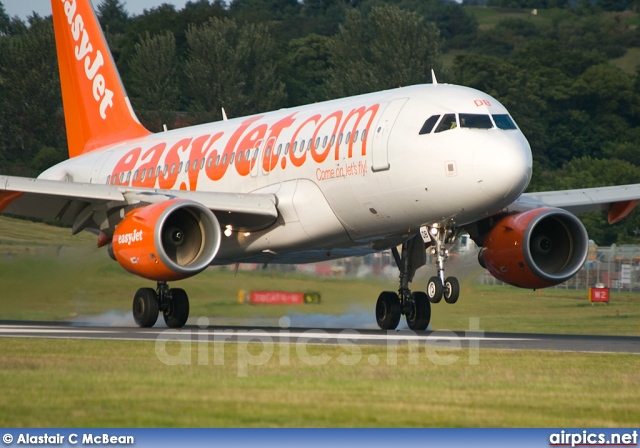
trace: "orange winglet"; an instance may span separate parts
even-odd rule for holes
[[[632,200],[628,201],[617,202],[612,204],[609,210],[608,216],[608,220],[609,224],[614,224],[620,221],[626,217],[635,207],[640,201],[638,200]]]
[[[0,192],[0,213],[15,200],[22,196],[25,193],[19,192],[3,191],[5,192]]]
[[[132,109],[104,36],[89,0],[51,0],[55,35],[69,152],[71,158],[100,147],[126,140],[145,136],[151,133],[141,125]]]

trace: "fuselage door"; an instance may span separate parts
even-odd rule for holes
[[[260,138],[256,143],[254,147],[251,151],[250,158],[251,156],[251,177],[255,177],[258,175],[260,162],[259,159],[259,155],[262,144],[264,140]]]
[[[408,98],[400,98],[391,101],[387,106],[378,121],[374,130],[372,149],[373,158],[372,163],[372,172],[387,171],[390,167],[388,156],[388,143],[390,135],[396,120],[403,106],[407,102]]]

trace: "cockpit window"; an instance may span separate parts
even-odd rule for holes
[[[433,128],[440,117],[440,115],[434,115],[432,116],[426,120],[419,132],[419,135],[423,135],[428,134],[433,130]]]
[[[445,114],[436,129],[435,132],[437,133],[445,131],[456,128],[457,124],[455,114]]]
[[[489,129],[493,128],[493,124],[490,119],[489,115],[475,114],[463,114],[459,114],[461,128],[484,129]]]
[[[516,125],[509,115],[505,114],[497,114],[492,116],[494,121],[496,125],[499,129],[508,130],[513,130],[517,129]]]

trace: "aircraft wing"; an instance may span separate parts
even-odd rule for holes
[[[569,190],[564,190],[544,192],[524,193],[514,204],[515,208],[534,208],[547,206],[561,208],[576,214],[600,210],[609,212],[608,220],[611,224],[620,221],[630,213],[640,200],[640,184]]]
[[[223,229],[228,225],[239,230],[258,230],[263,229],[274,223],[278,216],[276,195],[266,194],[244,194],[213,192],[201,192],[136,188],[121,186],[80,183],[8,176],[0,176],[0,212],[17,216],[32,218],[48,221],[57,221],[72,227],[74,234],[86,228],[93,228],[91,222],[111,222],[110,216],[117,216],[114,220],[119,220],[121,211],[170,199],[189,199],[200,203],[211,210],[217,217]],[[98,215],[103,217],[97,221]]]

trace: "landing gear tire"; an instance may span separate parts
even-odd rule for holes
[[[413,304],[410,312],[405,315],[408,326],[411,330],[418,331],[426,330],[429,324],[431,315],[431,307],[429,298],[427,294],[422,292],[413,292],[411,295]]]
[[[397,293],[390,291],[384,291],[379,295],[376,306],[376,319],[379,327],[384,330],[392,330],[396,329],[399,323],[401,315],[401,305]]]
[[[427,294],[428,298],[431,303],[438,303],[441,301],[443,294],[443,286],[441,281],[439,277],[434,276],[429,279],[427,286]]]
[[[174,288],[169,290],[168,308],[162,313],[166,324],[169,328],[181,328],[185,325],[189,315],[189,303],[187,293],[182,289],[178,288]]]
[[[460,289],[459,283],[456,277],[448,277],[445,281],[444,288],[444,292],[443,294],[446,302],[450,304],[456,303],[459,297]]]
[[[152,327],[157,321],[159,314],[159,300],[155,291],[150,288],[140,288],[134,296],[132,310],[134,319],[137,325],[144,328]]]

